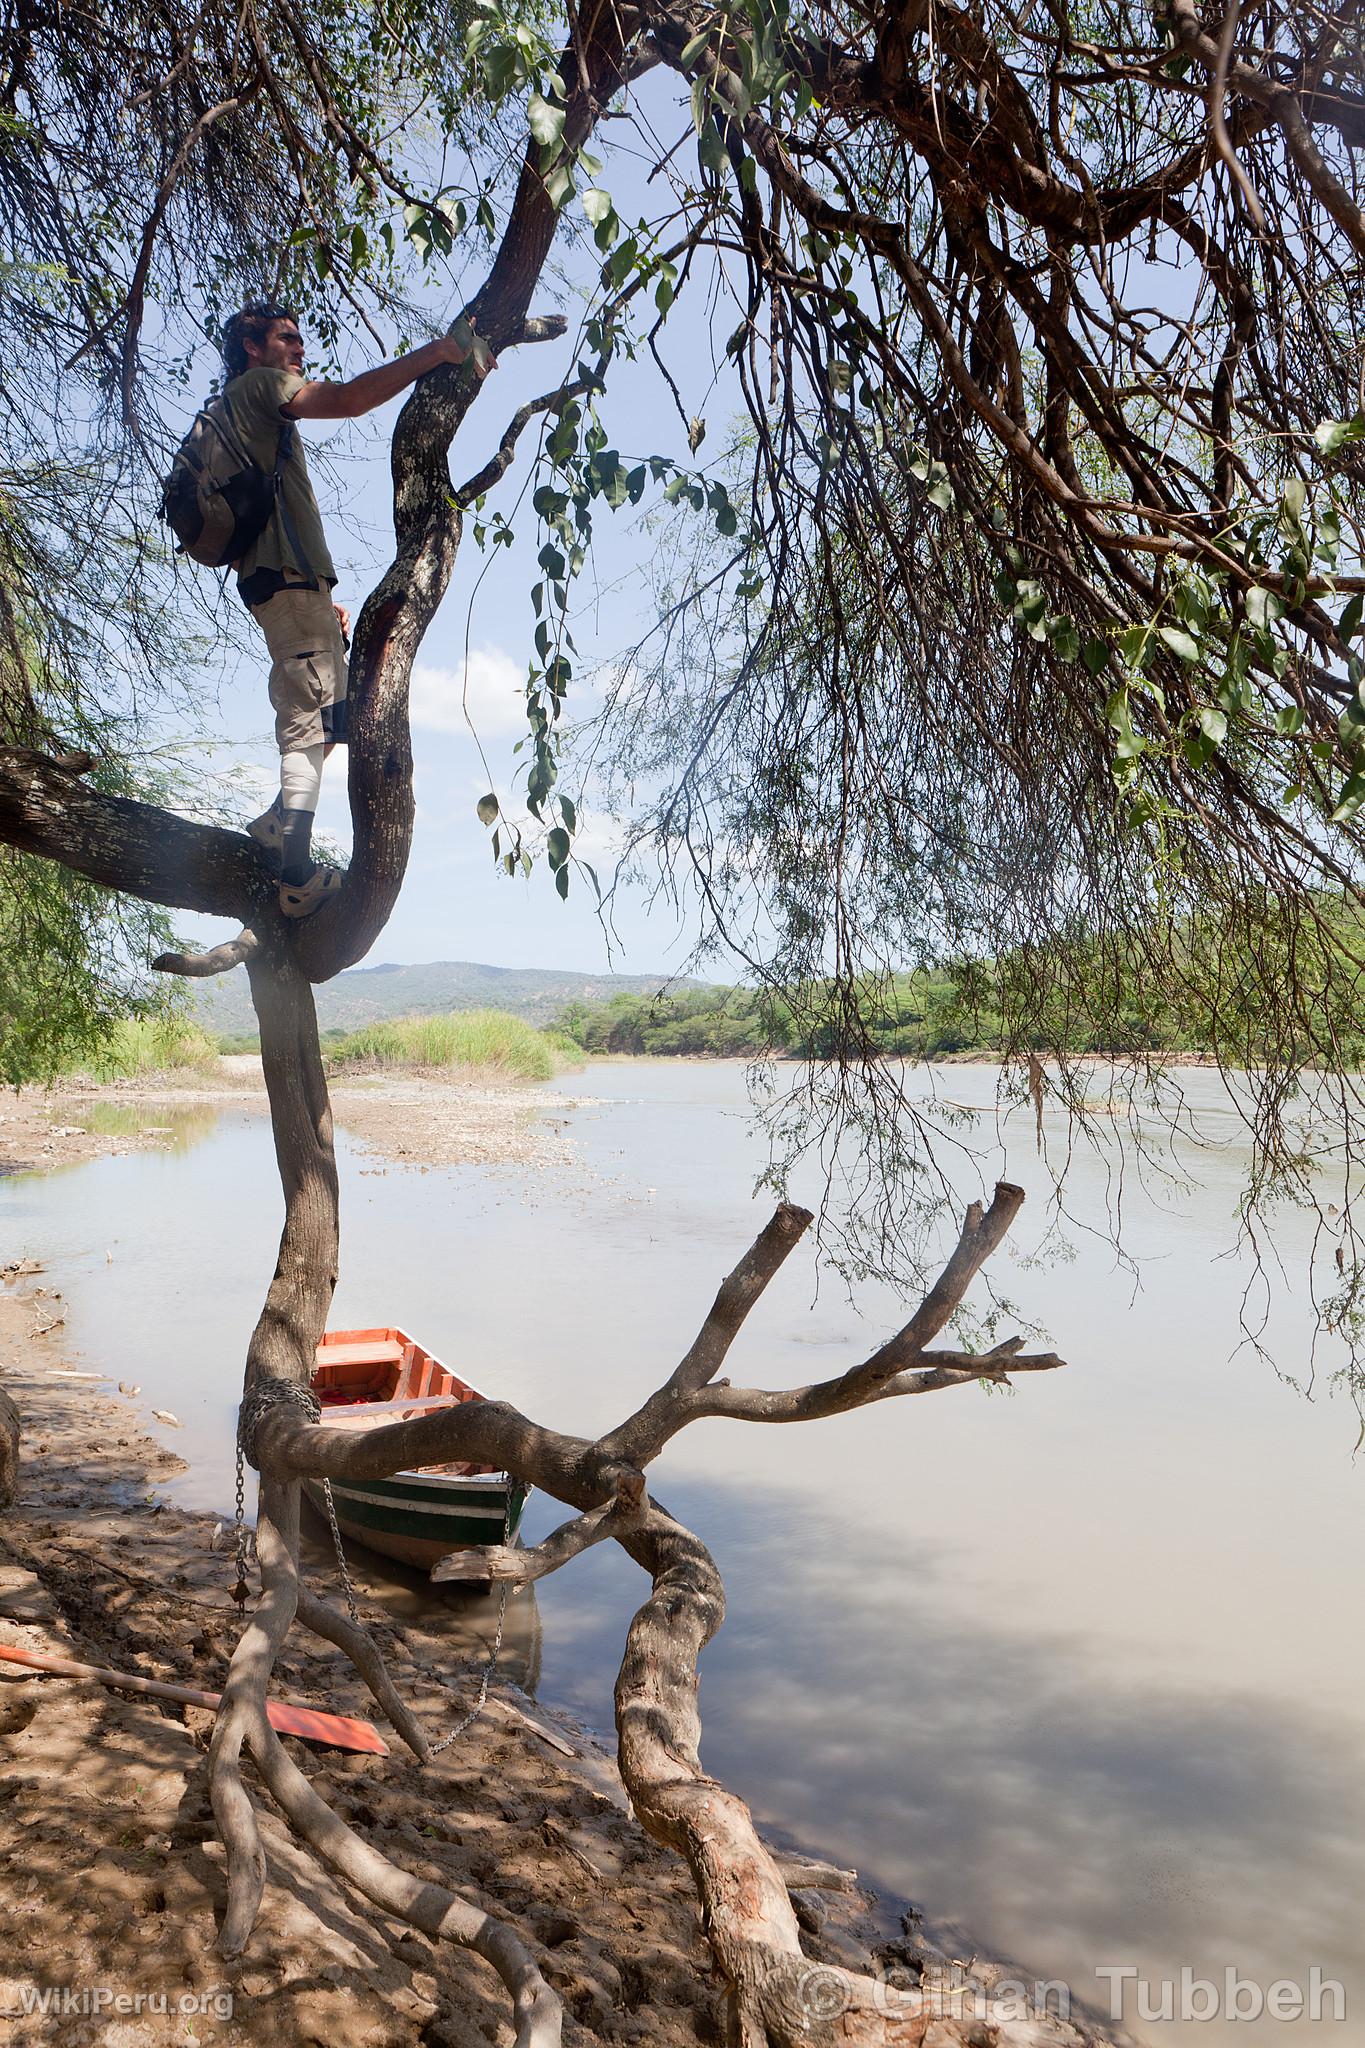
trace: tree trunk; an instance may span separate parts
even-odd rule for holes
[[[18,1486],[20,1423],[17,1408],[9,1395],[0,1390],[0,1513],[11,1506],[17,1497]]]

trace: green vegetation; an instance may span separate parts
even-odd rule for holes
[[[646,998],[623,994],[602,1005],[573,1004],[561,1015],[558,1028],[586,1053],[637,1056],[751,1057],[771,1052],[818,1059],[832,1057],[849,1043],[846,1021],[833,1015],[833,992],[824,986],[786,999],[767,992],[717,987]],[[983,1004],[980,970],[964,970],[958,975],[937,971],[898,976],[864,994],[858,1032],[867,1048],[880,1055],[922,1058],[969,1052],[1001,1052],[1003,1045],[999,1010]],[[1087,1044],[1073,1050],[1097,1049]]]
[[[405,1017],[369,1024],[335,1039],[324,1049],[329,1072],[369,1068],[417,1067],[435,1069],[465,1068],[528,1081],[547,1081],[557,1069],[556,1050],[550,1038],[521,1019],[497,1010],[473,1010],[442,1015]]]
[[[817,982],[786,993],[715,987],[644,997],[622,994],[602,1004],[574,1003],[558,1019],[559,1029],[586,1054],[749,1057],[770,1053],[821,1060],[858,1054],[916,1059],[976,1054],[1005,1059],[1031,1053],[1133,1057],[1176,1053],[1239,1058],[1228,1028],[1233,1018],[1247,1048],[1246,1063],[1271,1026],[1260,993],[1264,973],[1278,961],[1290,979],[1290,934],[1266,907],[1257,972],[1251,973],[1239,937],[1200,919],[1159,938],[1169,967],[1164,979],[1148,971],[1141,940],[1115,945],[1083,940],[1044,952],[1015,951],[996,961],[968,961],[860,982],[851,1009],[843,986]],[[1319,895],[1314,924],[1293,933],[1294,968],[1313,988],[1314,1015],[1301,1015],[1291,1034],[1283,1002],[1278,1022],[1285,1054],[1313,1065],[1314,1032],[1328,1025],[1341,1067],[1365,1067],[1365,944],[1359,916]]]
[[[681,990],[671,994],[640,995],[623,992],[603,1003],[574,1002],[557,1019],[557,1030],[580,1051],[591,1054],[742,1057],[773,1049],[786,1049],[787,1041],[771,1000],[748,990],[712,987]]]
[[[161,912],[133,900],[119,902],[109,892],[49,862],[0,848],[0,1080],[10,1086],[46,1081],[101,1060],[126,1020],[166,1018],[169,993],[164,985],[151,985],[137,962],[170,941],[170,924]]]
[[[198,1025],[174,1014],[118,1019],[100,1043],[72,1062],[68,1071],[79,1070],[97,1083],[166,1073],[193,1073],[208,1077],[216,1073],[219,1055],[215,1043]]]

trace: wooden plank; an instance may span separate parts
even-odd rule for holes
[[[401,1363],[403,1356],[403,1346],[391,1340],[372,1340],[354,1343],[320,1344],[317,1350],[316,1361],[317,1367]]]

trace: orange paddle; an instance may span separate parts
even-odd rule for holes
[[[95,1680],[110,1687],[185,1704],[216,1709],[222,1695],[88,1664],[0,1643],[0,1659],[32,1668],[36,1672]],[[270,1700],[265,1703],[269,1722],[276,1731],[353,1752],[388,1755],[388,1746],[373,1725],[360,1719],[328,1714],[308,1707]]]

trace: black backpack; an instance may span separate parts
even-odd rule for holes
[[[177,537],[178,549],[203,565],[220,568],[240,560],[264,529],[282,498],[283,470],[293,451],[293,422],[283,419],[274,468],[267,473],[250,455],[238,433],[225,392],[198,413],[177,454],[163,488],[161,513]]]

